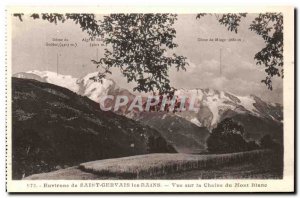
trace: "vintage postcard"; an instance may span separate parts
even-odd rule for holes
[[[117,192],[132,193],[145,192],[149,193],[162,192],[294,192],[294,147],[294,7],[252,7],[215,8],[191,7],[182,8],[152,7],[71,7],[7,7],[6,51],[7,87],[7,124],[6,183],[8,192]]]

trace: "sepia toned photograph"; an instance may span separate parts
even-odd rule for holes
[[[114,187],[119,192],[216,192],[220,191],[253,192],[292,192],[294,179],[294,116],[294,88],[293,8],[279,7],[275,9],[240,9],[212,10],[194,9],[189,12],[179,12],[175,10],[149,11],[123,10],[108,10],[100,12],[95,9],[62,11],[63,9],[40,9],[11,8],[7,13],[8,33],[8,101],[7,158],[8,186],[11,191],[61,192],[65,191],[96,192],[111,192]]]

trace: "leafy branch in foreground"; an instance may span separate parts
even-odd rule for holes
[[[170,67],[174,67],[178,70],[186,70],[187,62],[186,57],[175,54],[168,55],[168,51],[173,49],[179,46],[173,41],[176,36],[176,30],[172,27],[177,18],[177,14],[112,14],[104,16],[102,20],[96,20],[95,14],[75,14],[69,13],[65,14],[49,13],[35,14],[30,15],[33,19],[42,19],[55,24],[59,22],[63,23],[67,20],[71,20],[80,25],[82,31],[86,31],[91,37],[101,37],[106,46],[105,50],[104,57],[98,60],[91,60],[95,64],[104,70],[98,74],[97,79],[101,81],[107,74],[111,74],[111,68],[115,67],[120,69],[121,73],[126,77],[128,82],[136,82],[138,85],[133,89],[140,92],[157,91],[162,94],[171,92],[175,89],[171,87],[168,74]],[[22,21],[22,14],[18,13],[13,15],[17,17]]]
[[[283,72],[284,74],[283,63],[283,15],[280,13],[267,13],[265,14],[261,14],[254,20],[250,26],[250,30],[254,31],[263,38],[266,45],[261,51],[256,54],[254,58],[257,60],[257,65],[263,65],[266,67],[265,71],[267,74],[266,78],[262,82],[266,84],[268,88],[272,90],[272,76],[284,77]]]
[[[177,70],[185,70],[185,66],[189,64],[186,61],[186,57],[180,56],[173,54],[169,56],[166,52],[170,49],[175,49],[178,45],[173,41],[176,36],[176,31],[172,26],[177,18],[175,14],[112,14],[109,16],[105,16],[101,22],[100,27],[104,43],[108,46],[105,50],[104,57],[97,61],[92,61],[99,66],[103,67],[105,71],[109,73],[111,67],[116,67],[120,69],[123,75],[127,78],[128,82],[137,82],[137,86],[134,90],[146,92],[156,90],[162,93],[170,92],[171,90],[168,72],[170,67],[175,66]]]
[[[253,31],[263,38],[266,45],[262,50],[255,54],[254,59],[256,60],[256,64],[265,66],[266,78],[260,82],[264,83],[271,91],[273,88],[272,83],[272,79],[274,76],[283,77],[284,70],[283,67],[283,17],[282,13],[261,13],[254,19],[250,25],[249,30]],[[242,17],[246,17],[246,13],[241,13],[237,14],[215,14],[216,17],[220,24],[224,25],[228,30],[233,31],[237,34],[239,24]],[[208,14],[205,13],[197,14],[196,19],[199,19]]]
[[[232,13],[228,13],[226,14],[215,14],[214,15],[220,24],[225,26],[230,31],[235,31],[233,32],[237,33],[239,24],[241,20],[242,17],[246,17],[247,14],[245,13],[234,14]],[[208,14],[204,13],[199,13],[201,14],[197,14],[196,19],[199,19]],[[209,14],[209,15],[213,15],[214,14]]]

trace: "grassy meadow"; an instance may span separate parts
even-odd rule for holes
[[[279,159],[283,157],[270,150],[255,150],[253,151],[225,154],[209,154],[205,155],[183,154],[168,154],[166,153],[141,155],[110,159],[100,160],[83,163],[78,166],[76,166],[47,173],[37,174],[25,178],[23,179],[37,180],[41,180],[45,179],[50,180],[56,180],[60,179],[69,180],[94,180],[117,179],[240,179],[244,178],[267,179],[277,179],[282,178],[282,164]]]
[[[168,175],[174,173],[180,173],[188,171],[218,167],[234,164],[240,164],[246,162],[251,162],[256,160],[272,158],[273,154],[272,151],[266,150],[256,150],[252,151],[239,153],[221,154],[196,155],[190,154],[152,154],[142,155],[112,159],[94,161],[80,164],[79,168],[84,171],[98,175],[132,179],[152,178],[152,177]]]

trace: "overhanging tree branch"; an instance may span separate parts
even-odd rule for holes
[[[266,84],[267,88],[271,90],[273,89],[272,82],[272,77],[277,76],[283,78],[284,69],[283,68],[283,17],[282,13],[261,13],[254,19],[250,25],[249,30],[253,31],[263,38],[266,45],[262,50],[255,54],[254,58],[257,65],[265,66],[266,78],[261,81],[262,83]],[[228,30],[233,31],[237,34],[239,23],[241,22],[241,18],[246,17],[246,13],[240,13],[238,14],[224,14],[218,19],[219,23],[225,26]],[[201,13],[196,16],[196,19],[200,19],[206,15],[206,13]]]
[[[159,91],[161,94],[168,93],[173,90],[170,83],[168,74],[170,67],[174,67],[178,70],[184,70],[187,65],[186,57],[175,54],[169,55],[166,52],[179,46],[173,41],[176,36],[176,30],[172,27],[177,18],[177,14],[111,14],[102,18],[104,19],[96,21],[94,14],[80,14],[68,13],[64,15],[57,13],[49,13],[35,14],[30,15],[34,19],[41,19],[46,20],[52,23],[62,22],[63,23],[67,20],[71,20],[80,25],[82,31],[86,31],[91,37],[101,37],[106,46],[103,59],[91,61],[98,67],[104,68],[104,71],[98,73],[98,81],[106,77],[106,74],[111,74],[110,69],[114,67],[119,68],[122,74],[126,77],[128,82],[134,81],[138,85],[133,89],[140,92]],[[17,16],[22,20],[22,14]]]

